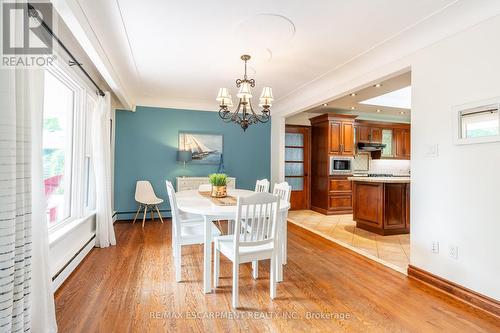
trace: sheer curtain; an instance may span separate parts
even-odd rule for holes
[[[116,245],[116,241],[115,236],[112,219],[111,188],[111,131],[110,127],[111,113],[110,96],[107,92],[104,96],[99,96],[92,115],[92,154],[96,188],[96,246],[103,248],[112,245]]]
[[[43,186],[41,148],[43,96],[43,69],[1,69],[0,74],[0,255],[0,331],[18,331],[53,332],[57,331],[52,287],[48,261],[48,231],[45,210]]]

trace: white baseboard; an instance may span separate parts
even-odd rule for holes
[[[63,270],[59,272],[55,279],[53,279],[52,284],[53,291],[55,292],[70,275],[92,249],[95,245],[95,237],[83,247],[79,252],[66,266]]]

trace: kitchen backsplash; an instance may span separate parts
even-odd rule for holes
[[[357,154],[359,155],[355,155],[355,156],[352,163],[352,168],[354,172],[368,172],[369,168],[369,155],[367,154]]]
[[[381,159],[379,160],[370,160],[369,173],[380,173],[400,175],[410,175],[410,160],[387,160]]]
[[[410,175],[410,160],[394,160],[382,159],[374,160],[370,158],[368,154],[360,154],[355,156],[353,162],[352,166],[355,173],[378,173],[400,175]]]

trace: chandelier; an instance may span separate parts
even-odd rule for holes
[[[236,87],[239,88],[237,95],[239,99],[238,106],[234,111],[230,111],[229,108],[233,107],[232,98],[227,88],[220,88],[216,100],[220,103],[219,116],[226,122],[233,122],[240,125],[245,132],[249,125],[259,123],[257,122],[265,123],[269,121],[270,117],[270,109],[273,98],[271,87],[264,87],[259,100],[259,107],[263,108],[259,115],[254,110],[251,101],[252,96],[251,89],[255,87],[255,80],[247,78],[247,62],[251,57],[248,55],[242,55],[241,58],[244,62],[244,78],[236,80]]]

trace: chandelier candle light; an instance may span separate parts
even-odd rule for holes
[[[220,102],[219,116],[226,122],[234,122],[240,125],[245,132],[249,125],[259,123],[257,122],[265,123],[269,121],[270,117],[270,107],[272,106],[273,96],[271,87],[264,87],[259,100],[259,106],[262,110],[260,114],[254,112],[251,101],[252,96],[251,89],[255,87],[255,80],[247,78],[247,62],[251,57],[248,55],[242,55],[241,58],[245,64],[243,79],[236,79],[236,87],[240,89],[237,94],[239,101],[237,108],[232,112],[227,108],[233,107],[232,98],[227,88],[220,88],[216,100]]]

